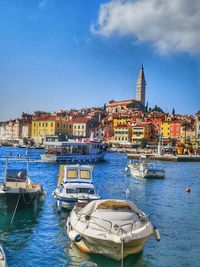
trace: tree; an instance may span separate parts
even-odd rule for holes
[[[148,112],[148,100],[145,107],[145,111]]]
[[[172,115],[175,115],[175,108],[173,108],[172,113]]]
[[[152,111],[156,111],[159,112],[164,113],[164,112],[161,108],[156,105],[155,106],[152,110]]]

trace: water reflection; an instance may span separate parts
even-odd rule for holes
[[[73,267],[77,267],[81,266],[81,263],[88,262],[88,266],[89,265],[91,265],[89,263],[93,263],[97,264],[98,267],[120,267],[121,265],[121,261],[115,261],[101,255],[93,254],[89,254],[85,253],[76,247],[72,242],[68,241],[68,243],[65,249],[66,254],[70,256],[70,262],[65,266]],[[128,256],[128,257],[124,259],[124,267],[135,267],[133,266],[141,267],[145,267],[149,266],[144,261],[143,257],[143,253],[140,253],[140,254]]]
[[[30,209],[20,210],[16,212],[14,219],[12,223],[11,222],[13,215],[12,213],[5,214],[1,213],[0,216],[0,237],[1,241],[5,246],[9,246],[12,249],[16,250],[26,246],[28,242],[31,238],[31,234],[33,233],[33,229],[36,224],[37,224],[38,220],[38,216],[40,212],[40,208],[36,210],[35,210],[31,208]]]

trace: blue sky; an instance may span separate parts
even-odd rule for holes
[[[31,113],[35,110],[54,111],[60,109],[66,109],[90,106],[100,106],[112,99],[117,100],[135,98],[136,81],[141,64],[144,64],[145,75],[147,84],[147,92],[146,96],[149,106],[158,105],[170,114],[174,106],[177,113],[194,114],[200,109],[200,5],[199,1],[176,0],[176,4],[169,0],[142,0],[138,1],[122,0],[83,0],[24,0],[12,1],[0,0],[1,7],[0,26],[0,121],[20,116],[22,111]]]

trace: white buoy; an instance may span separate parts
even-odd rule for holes
[[[127,167],[129,166],[125,167],[125,172],[129,171],[129,167]]]
[[[73,230],[71,231],[70,231],[68,235],[70,239],[74,242],[80,242],[81,240],[82,239],[80,234]]]
[[[155,225],[153,229],[153,230],[155,238],[157,241],[160,241],[160,234],[158,229]]]

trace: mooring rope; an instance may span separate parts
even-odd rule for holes
[[[121,250],[121,258],[122,256],[121,261],[121,267],[123,267],[123,261],[124,263],[123,259],[124,257],[123,253],[124,255],[123,247],[124,243],[122,241]]]
[[[11,220],[11,224],[12,224],[16,213],[19,202],[21,195],[21,193],[20,193],[18,198],[17,203],[15,207],[15,209]]]

